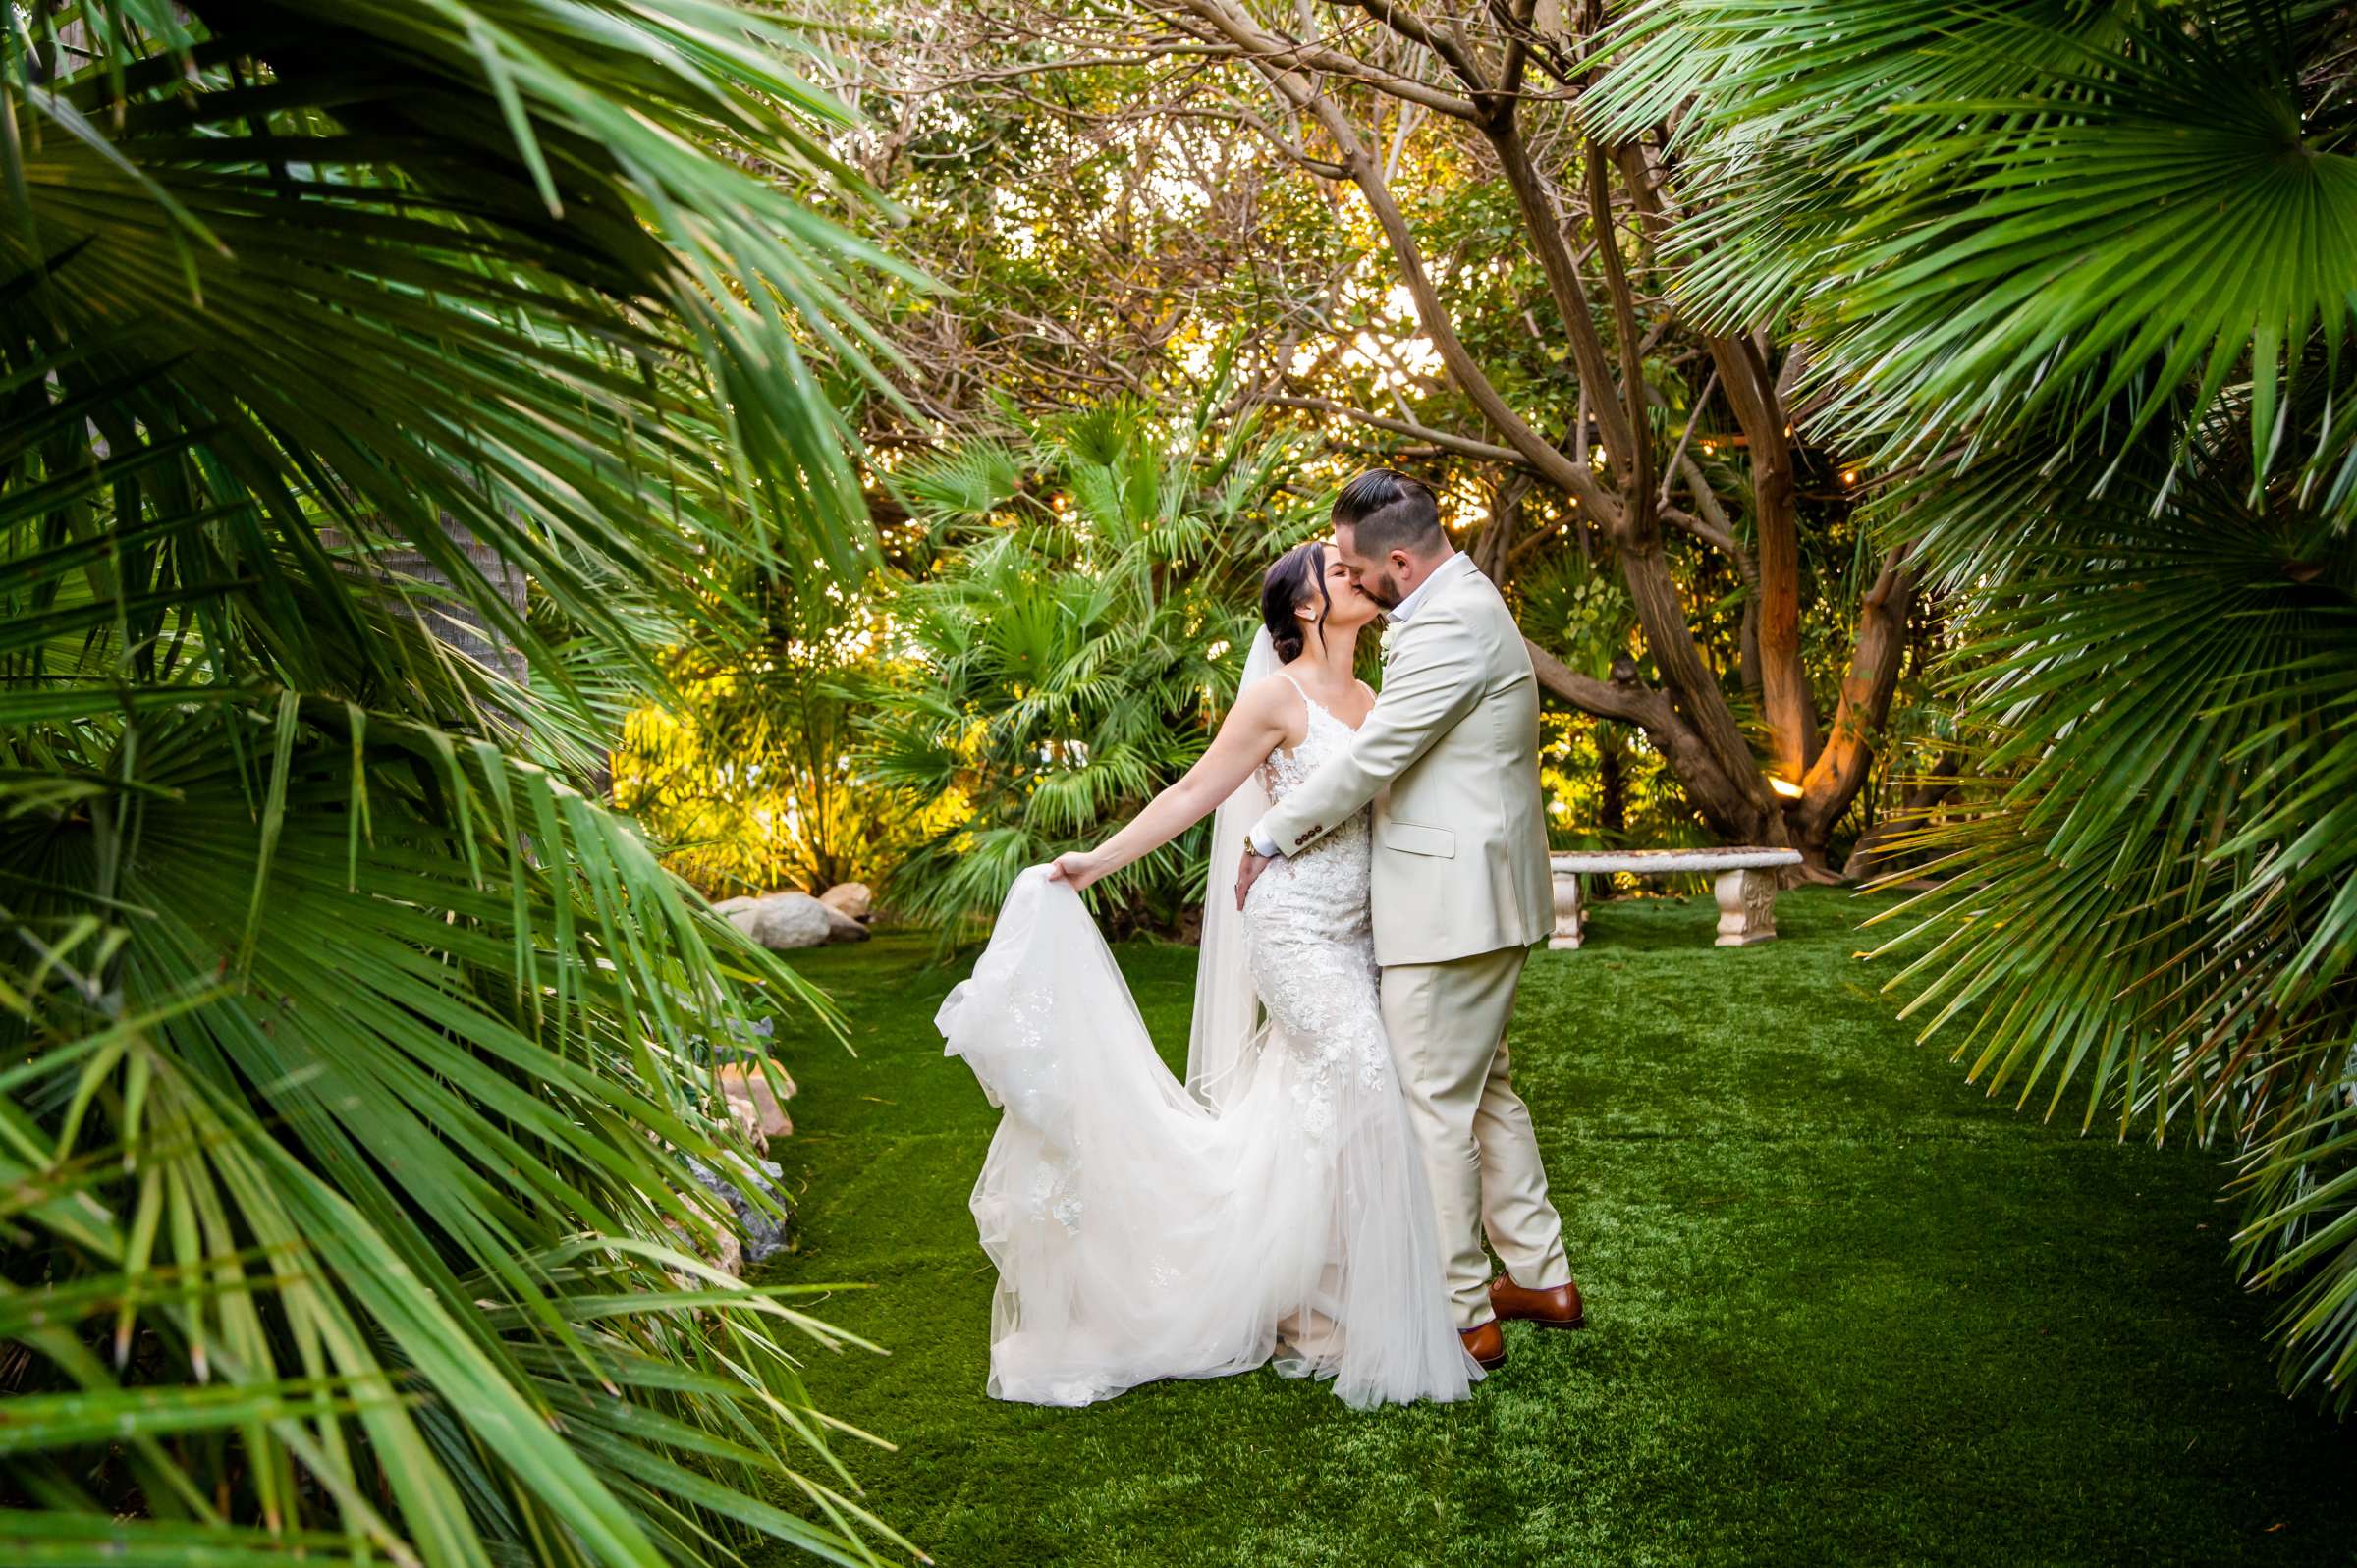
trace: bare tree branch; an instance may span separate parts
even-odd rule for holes
[[[1259,396],[1258,402],[1338,415],[1356,423],[1417,439],[1459,456],[1528,467],[1515,450],[1446,432],[1408,420],[1383,416],[1321,398],[1272,393]]]
[[[1216,29],[1260,63],[1356,81],[1462,121],[1473,122],[1480,118],[1480,111],[1472,101],[1337,50],[1265,30],[1233,0],[1176,0],[1203,22]]]

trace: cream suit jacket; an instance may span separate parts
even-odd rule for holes
[[[1288,853],[1297,852],[1373,800],[1372,895],[1376,959],[1383,966],[1435,963],[1536,943],[1553,930],[1553,900],[1538,765],[1539,704],[1535,676],[1517,626],[1494,583],[1470,566],[1458,569],[1388,634],[1379,698],[1346,753],[1328,762],[1265,815],[1257,827]]]

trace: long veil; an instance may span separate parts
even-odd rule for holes
[[[1273,803],[1257,769],[1216,810],[1213,821],[1185,1084],[1189,1092],[1216,1111],[1246,1078],[1237,1069],[1251,1059],[1261,1032],[1260,1009],[1247,965],[1242,914],[1234,908],[1233,884],[1249,830]],[[1280,668],[1266,625],[1257,630],[1239,681],[1237,695]]]

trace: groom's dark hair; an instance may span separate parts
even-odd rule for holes
[[[1337,526],[1347,525],[1354,530],[1354,543],[1360,555],[1379,558],[1398,549],[1420,558],[1436,553],[1446,543],[1433,491],[1419,480],[1395,470],[1380,468],[1363,472],[1342,487],[1333,505],[1330,521]]]

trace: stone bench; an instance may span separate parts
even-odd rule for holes
[[[1717,872],[1714,889],[1721,914],[1715,946],[1747,946],[1775,939],[1774,904],[1780,882],[1776,869],[1799,864],[1802,856],[1796,850],[1760,847],[1558,853],[1551,856],[1556,919],[1550,949],[1578,948],[1583,938],[1584,910],[1579,876],[1583,873],[1626,872],[1646,876],[1687,872]]]

